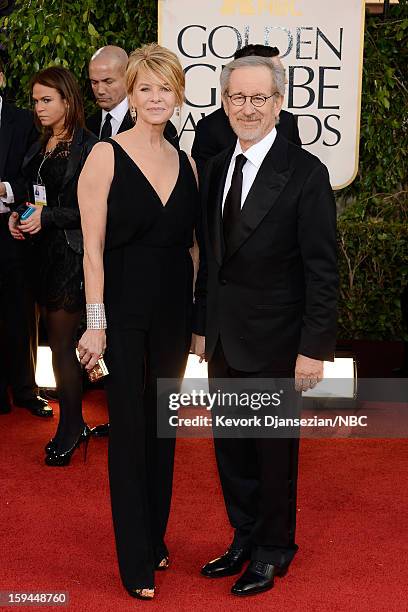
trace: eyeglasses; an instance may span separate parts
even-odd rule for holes
[[[252,105],[256,107],[262,107],[270,97],[271,98],[278,93],[277,91],[269,96],[256,95],[250,96],[246,96],[239,94],[227,95],[233,105],[238,106],[243,106],[246,102],[247,98],[249,98]]]

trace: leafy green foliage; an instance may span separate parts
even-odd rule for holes
[[[367,339],[388,340],[404,338],[408,340],[408,331],[402,322],[400,299],[403,288],[408,284],[408,218],[407,193],[402,192],[393,196],[372,198],[370,202],[370,214],[358,202],[350,206],[339,219],[338,230],[340,285],[339,308],[339,328],[338,337],[346,339]]]
[[[87,68],[90,57],[100,47],[107,44],[113,44],[123,47],[129,52],[143,43],[157,40],[157,3],[152,0],[117,0],[113,3],[107,0],[78,0],[74,1],[60,0],[17,0],[15,11],[8,17],[0,19],[0,43],[6,48],[10,61],[6,75],[9,88],[12,90],[18,104],[26,107],[31,105],[28,84],[31,77],[37,70],[53,65],[61,65],[70,69],[77,76],[84,94],[87,111],[94,108],[92,93],[88,84]]]
[[[379,192],[392,193],[408,183],[408,83],[407,79],[408,51],[408,0],[399,0],[399,5],[391,5],[389,17],[385,21],[381,15],[367,15],[366,21],[363,70],[359,172],[354,182],[347,188],[338,194],[342,197],[353,196],[361,200]]]
[[[339,337],[347,339],[408,339],[408,332],[402,320],[400,299],[403,288],[408,284],[408,86],[407,78],[408,52],[408,0],[400,0],[398,5],[392,6],[387,21],[378,15],[368,16],[366,20],[362,97],[359,171],[355,181],[338,195],[351,200],[338,222],[340,286],[339,315]]]

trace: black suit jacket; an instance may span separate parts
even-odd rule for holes
[[[63,230],[68,244],[75,252],[81,254],[83,249],[80,214],[78,205],[77,190],[78,180],[86,159],[92,148],[98,141],[94,134],[84,128],[77,128],[74,133],[69,157],[63,181],[58,196],[58,207],[44,207],[41,217],[42,228],[57,227]],[[42,145],[38,137],[36,142],[29,150],[24,160],[22,171],[25,181],[25,190],[22,200],[28,200],[34,203],[33,184],[37,178],[31,175],[29,169],[31,160],[40,150]],[[20,213],[26,208],[22,206],[16,209]]]
[[[25,155],[34,142],[38,139],[39,135],[35,128],[32,113],[26,110],[19,109],[3,100],[1,116],[0,135],[0,179],[10,183],[16,202],[22,199],[26,191],[26,186],[21,171]]]
[[[236,143],[237,137],[231,127],[227,116],[222,107],[198,121],[195,132],[195,136],[191,152],[192,156],[196,162],[198,168],[201,174],[207,160]],[[280,120],[276,127],[278,132],[285,136],[288,140],[297,145],[301,146],[297,123],[294,115],[281,109],[280,116]]]
[[[234,146],[209,161],[203,186],[203,224],[206,256],[200,264],[196,289],[197,333],[203,333],[205,312],[206,354],[210,360],[219,336],[230,367],[248,372],[293,368],[297,353],[323,360],[333,360],[336,330],[337,271],[336,260],[336,211],[327,169],[316,157],[291,143],[278,133],[274,143],[264,159],[242,209],[240,221],[234,230],[228,250],[224,248],[221,215],[224,184]]]
[[[100,110],[86,119],[86,127],[99,138],[100,128],[102,120],[102,111]],[[178,136],[176,129],[170,120],[168,121],[165,127],[164,136],[170,143],[174,145],[176,149],[179,149]],[[119,128],[118,133],[126,131],[130,129],[135,125],[128,110]]]

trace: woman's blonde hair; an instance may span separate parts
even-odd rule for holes
[[[185,78],[184,72],[177,55],[168,49],[161,46],[156,43],[150,43],[136,49],[130,54],[125,76],[127,93],[131,97],[136,82],[139,70],[144,70],[151,73],[163,82],[167,84],[176,97],[176,105],[181,106],[184,100]]]

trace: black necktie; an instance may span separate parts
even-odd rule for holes
[[[112,116],[108,113],[107,113],[101,132],[101,137],[100,135],[101,140],[111,137],[112,133],[112,129],[111,122]]]
[[[241,200],[243,176],[242,171],[247,159],[243,154],[239,154],[235,160],[235,165],[230,188],[225,199],[223,215],[223,230],[225,243],[228,244],[228,240],[234,226],[239,218],[241,211]]]

